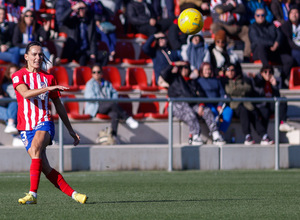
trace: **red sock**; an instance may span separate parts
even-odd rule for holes
[[[53,184],[59,189],[67,195],[71,197],[74,191],[68,184],[64,179],[62,175],[54,169],[52,169],[50,173],[46,176],[49,181]]]
[[[40,179],[40,175],[42,170],[42,160],[40,159],[32,159],[31,165],[30,168],[30,191],[35,192],[37,192],[38,187]]]

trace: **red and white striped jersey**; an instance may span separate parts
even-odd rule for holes
[[[51,92],[46,92],[35,97],[27,99],[23,98],[19,92],[15,90],[18,104],[18,117],[17,130],[32,130],[41,122],[48,121],[52,121],[51,115],[51,111],[50,107],[49,98],[53,99],[59,97],[60,95],[59,91]],[[28,89],[37,89],[44,88],[50,86],[57,85],[56,81],[53,75],[46,72],[42,70],[37,73],[32,72],[28,72],[26,68],[23,68],[12,75],[13,86],[16,90],[17,85],[23,84],[27,85]]]

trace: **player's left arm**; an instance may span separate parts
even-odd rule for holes
[[[79,144],[80,140],[80,138],[78,134],[74,131],[67,115],[67,113],[59,97],[55,98],[52,98],[53,103],[58,114],[61,119],[68,130],[71,136],[72,136],[74,140],[73,145],[75,146]]]

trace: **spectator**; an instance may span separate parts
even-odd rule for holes
[[[273,19],[274,17],[272,13],[266,3],[262,0],[247,0],[246,6],[247,8],[248,20],[250,21],[250,25],[251,24],[255,22],[255,12],[258,8],[262,8],[265,9],[266,13],[265,17],[267,22],[269,23],[273,22]]]
[[[18,22],[21,17],[22,12],[21,9],[20,5],[19,5],[17,0],[8,0],[6,6],[5,5],[6,13],[6,17],[9,22],[18,23]]]
[[[211,11],[214,23],[211,26],[211,30],[215,35],[220,29],[224,29],[228,35],[228,36],[232,36],[240,38],[244,43],[244,60],[247,61],[250,59],[251,51],[250,43],[248,33],[248,26],[244,24],[243,18],[246,13],[245,7],[241,0],[216,0],[211,2]]]
[[[162,0],[151,0],[151,1],[155,15],[156,18],[159,19],[163,18],[164,16],[164,14],[161,6]],[[165,17],[173,19],[175,18],[174,9],[174,1],[172,0],[164,0],[167,12],[165,16]]]
[[[117,38],[116,40],[116,35],[115,31],[116,27],[111,23],[110,22],[110,16],[108,10],[104,7],[100,1],[98,1],[94,6],[96,25],[96,30],[98,35],[97,40],[98,38],[103,42],[105,42],[108,47],[109,51],[109,61],[113,61],[115,53],[115,49]]]
[[[210,9],[210,1],[208,0],[179,0],[179,3],[180,11],[182,11],[188,8],[194,8],[198,10],[203,14],[208,14]]]
[[[282,25],[284,22],[288,20],[288,15],[291,5],[291,0],[272,0],[270,5],[271,11],[275,18],[274,24],[278,27]]]
[[[260,71],[260,74],[257,74],[252,80],[253,86],[256,93],[255,97],[264,97],[268,98],[275,97],[280,97],[280,93],[278,83],[274,75],[274,70],[272,66],[268,65],[269,66],[263,66]],[[261,103],[256,103],[255,105],[259,112],[261,117],[263,126],[267,131],[270,116],[275,113],[275,104],[268,102],[263,102]],[[294,127],[286,123],[287,115],[287,102],[280,102],[279,110],[280,112],[279,118],[280,122],[279,131],[286,132],[294,130]]]
[[[206,53],[203,61],[211,64],[213,69],[213,73],[217,76],[223,76],[223,72],[224,66],[230,64],[228,63],[233,63],[236,67],[236,69],[240,75],[241,71],[241,68],[239,60],[237,54],[233,53],[231,49],[227,49],[226,38],[226,32],[223,30],[219,30],[215,35],[214,44],[210,45],[207,52]]]
[[[101,0],[101,1],[104,6],[109,12],[112,16],[116,14],[119,10],[122,11],[123,11],[127,8],[126,7],[130,0]]]
[[[168,41],[172,50],[182,50],[183,48],[183,46],[188,46],[186,45],[187,41],[188,35],[183,33],[179,28],[178,25],[178,19],[174,19],[173,23],[171,25],[166,34],[167,34]]]
[[[282,47],[282,34],[280,29],[276,28],[274,24],[267,23],[265,19],[265,9],[257,9],[255,13],[255,23],[251,24],[249,30],[249,34],[253,56],[253,60],[261,60],[263,66],[267,66],[269,63],[269,61],[281,62],[283,67],[281,75],[282,84],[283,88],[288,86],[288,81],[291,68],[293,64],[293,60],[287,49]]]
[[[163,79],[159,77],[162,70],[172,63],[172,62],[181,60],[181,58],[179,52],[175,50],[171,50],[169,45],[168,44],[168,40],[165,34],[161,32],[158,33],[151,36],[150,36],[142,47],[142,50],[149,56],[150,56],[153,61],[153,66],[157,83],[161,86],[165,87],[167,84],[163,82]],[[155,46],[153,47],[151,46],[154,41],[156,41]]]
[[[298,67],[299,65],[300,67],[300,30],[299,13],[299,9],[296,7],[291,7],[288,15],[289,19],[281,26],[281,29],[285,38],[284,42],[288,43],[287,44],[286,46],[291,50],[292,57],[296,62]]]
[[[199,75],[199,69],[201,65],[203,62],[205,54],[207,50],[205,45],[204,38],[199,34],[195,34],[197,35],[191,35],[191,37],[189,39],[190,43],[189,44],[186,52],[187,60],[190,62],[191,66],[192,73],[190,77],[193,78],[197,78]]]
[[[219,132],[217,125],[214,119],[214,116],[209,107],[205,106],[204,104],[183,102],[173,102],[173,112],[174,116],[186,123],[188,125],[190,134],[192,135],[192,145],[202,145],[203,142],[200,136],[201,131],[200,126],[199,120],[202,116],[209,130],[213,140],[213,144],[221,145],[225,144],[223,138]],[[168,97],[188,97],[186,98],[201,96],[198,89],[192,89],[192,86],[185,81],[186,78],[188,78],[190,71],[189,66],[186,62],[182,61],[176,61],[174,65],[169,65],[163,70],[161,74],[164,80],[169,84],[168,93]]]
[[[201,87],[204,92],[206,97],[211,98],[225,98],[226,94],[221,82],[218,78],[214,77],[211,69],[211,65],[207,62],[203,62],[199,70],[200,76],[197,80],[197,81]],[[218,116],[222,117],[222,122],[220,123],[219,130],[224,134],[225,134],[231,122],[232,117],[233,113],[232,109],[224,103],[222,102],[218,102],[220,103],[208,103],[207,105],[211,110],[215,117],[219,118]]]
[[[138,127],[138,122],[131,117],[129,117],[127,113],[115,102],[87,102],[85,108],[85,114],[89,114],[93,117],[95,117],[97,113],[108,114],[111,118],[111,122],[112,134],[113,138],[117,143],[117,131],[119,120],[124,120],[130,128],[135,129]],[[92,68],[92,78],[87,82],[86,87],[84,93],[84,98],[105,98],[114,99],[118,98],[118,94],[116,90],[112,86],[112,84],[108,81],[104,80],[103,75],[102,69],[100,64],[95,64]]]
[[[19,65],[20,56],[19,53],[19,48],[17,47],[13,47],[12,42],[13,31],[14,29],[15,24],[11,22],[7,22],[5,19],[5,10],[4,8],[0,8],[0,33],[0,60],[13,63],[17,65]]]
[[[48,40],[49,40],[50,32],[50,21],[46,21],[43,25],[44,26],[39,25],[36,19],[35,14],[32,10],[25,8],[24,9],[21,18],[18,24],[18,25],[15,26],[12,41],[14,46],[19,47],[20,49],[20,56],[24,56],[27,44],[30,42],[35,41],[44,42]],[[49,50],[45,47],[43,47],[43,51],[45,56],[48,61],[50,60],[50,54]],[[51,63],[50,62],[49,68],[51,67]]]
[[[4,132],[10,134],[18,134],[18,131],[16,127],[17,121],[17,113],[18,107],[17,102],[11,102],[7,104],[1,104],[0,109],[0,119],[6,122],[7,124],[6,128],[5,128]],[[1,98],[5,97],[16,98],[16,97],[13,86],[12,85],[11,75],[18,70],[17,66],[13,64],[12,64],[8,66],[6,71],[4,77],[3,83],[0,90],[2,91],[0,95]]]
[[[92,64],[96,62],[100,63],[103,66],[107,64],[108,55],[106,51],[98,51],[97,49],[96,30],[96,26],[93,13],[89,12],[89,9],[86,4],[82,1],[78,1],[78,2],[66,10],[63,14],[61,18],[62,23],[66,27],[67,35],[68,36],[62,54],[62,58],[67,58],[70,62],[74,59],[78,61],[81,66],[85,66],[90,61]]]
[[[127,15],[128,23],[134,27],[138,33],[141,33],[150,36],[160,31],[164,32],[168,30],[168,29],[171,25],[174,19],[170,18],[162,18],[158,19],[155,14],[153,9],[151,5],[145,2],[147,1],[143,0],[130,0],[132,1],[128,3],[127,8]]]
[[[65,26],[64,27],[63,14],[72,6],[70,1],[66,0],[57,0],[55,6],[55,17],[59,32],[67,32],[67,30]]]
[[[111,16],[114,16],[121,7],[122,5],[123,0],[101,0],[102,5],[106,8]]]
[[[265,145],[274,144],[274,141],[270,139],[264,126],[263,126],[257,110],[254,105],[250,102],[230,102],[230,108],[234,110],[234,115],[240,119],[242,130],[245,136],[244,145],[251,145],[255,143],[251,135],[250,124],[252,124],[256,131],[262,138],[260,144]],[[243,77],[243,75],[236,74],[234,65],[230,64],[225,68],[225,75],[226,77],[222,79],[226,94],[233,98],[250,97],[254,95],[254,93],[250,82],[246,81]]]

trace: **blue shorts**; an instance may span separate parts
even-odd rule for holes
[[[32,141],[35,135],[36,131],[47,131],[50,135],[51,139],[49,145],[51,145],[55,134],[55,129],[54,124],[52,121],[48,121],[46,122],[42,122],[37,125],[34,130],[24,131],[20,131],[21,139],[26,148],[27,152],[31,145]]]

